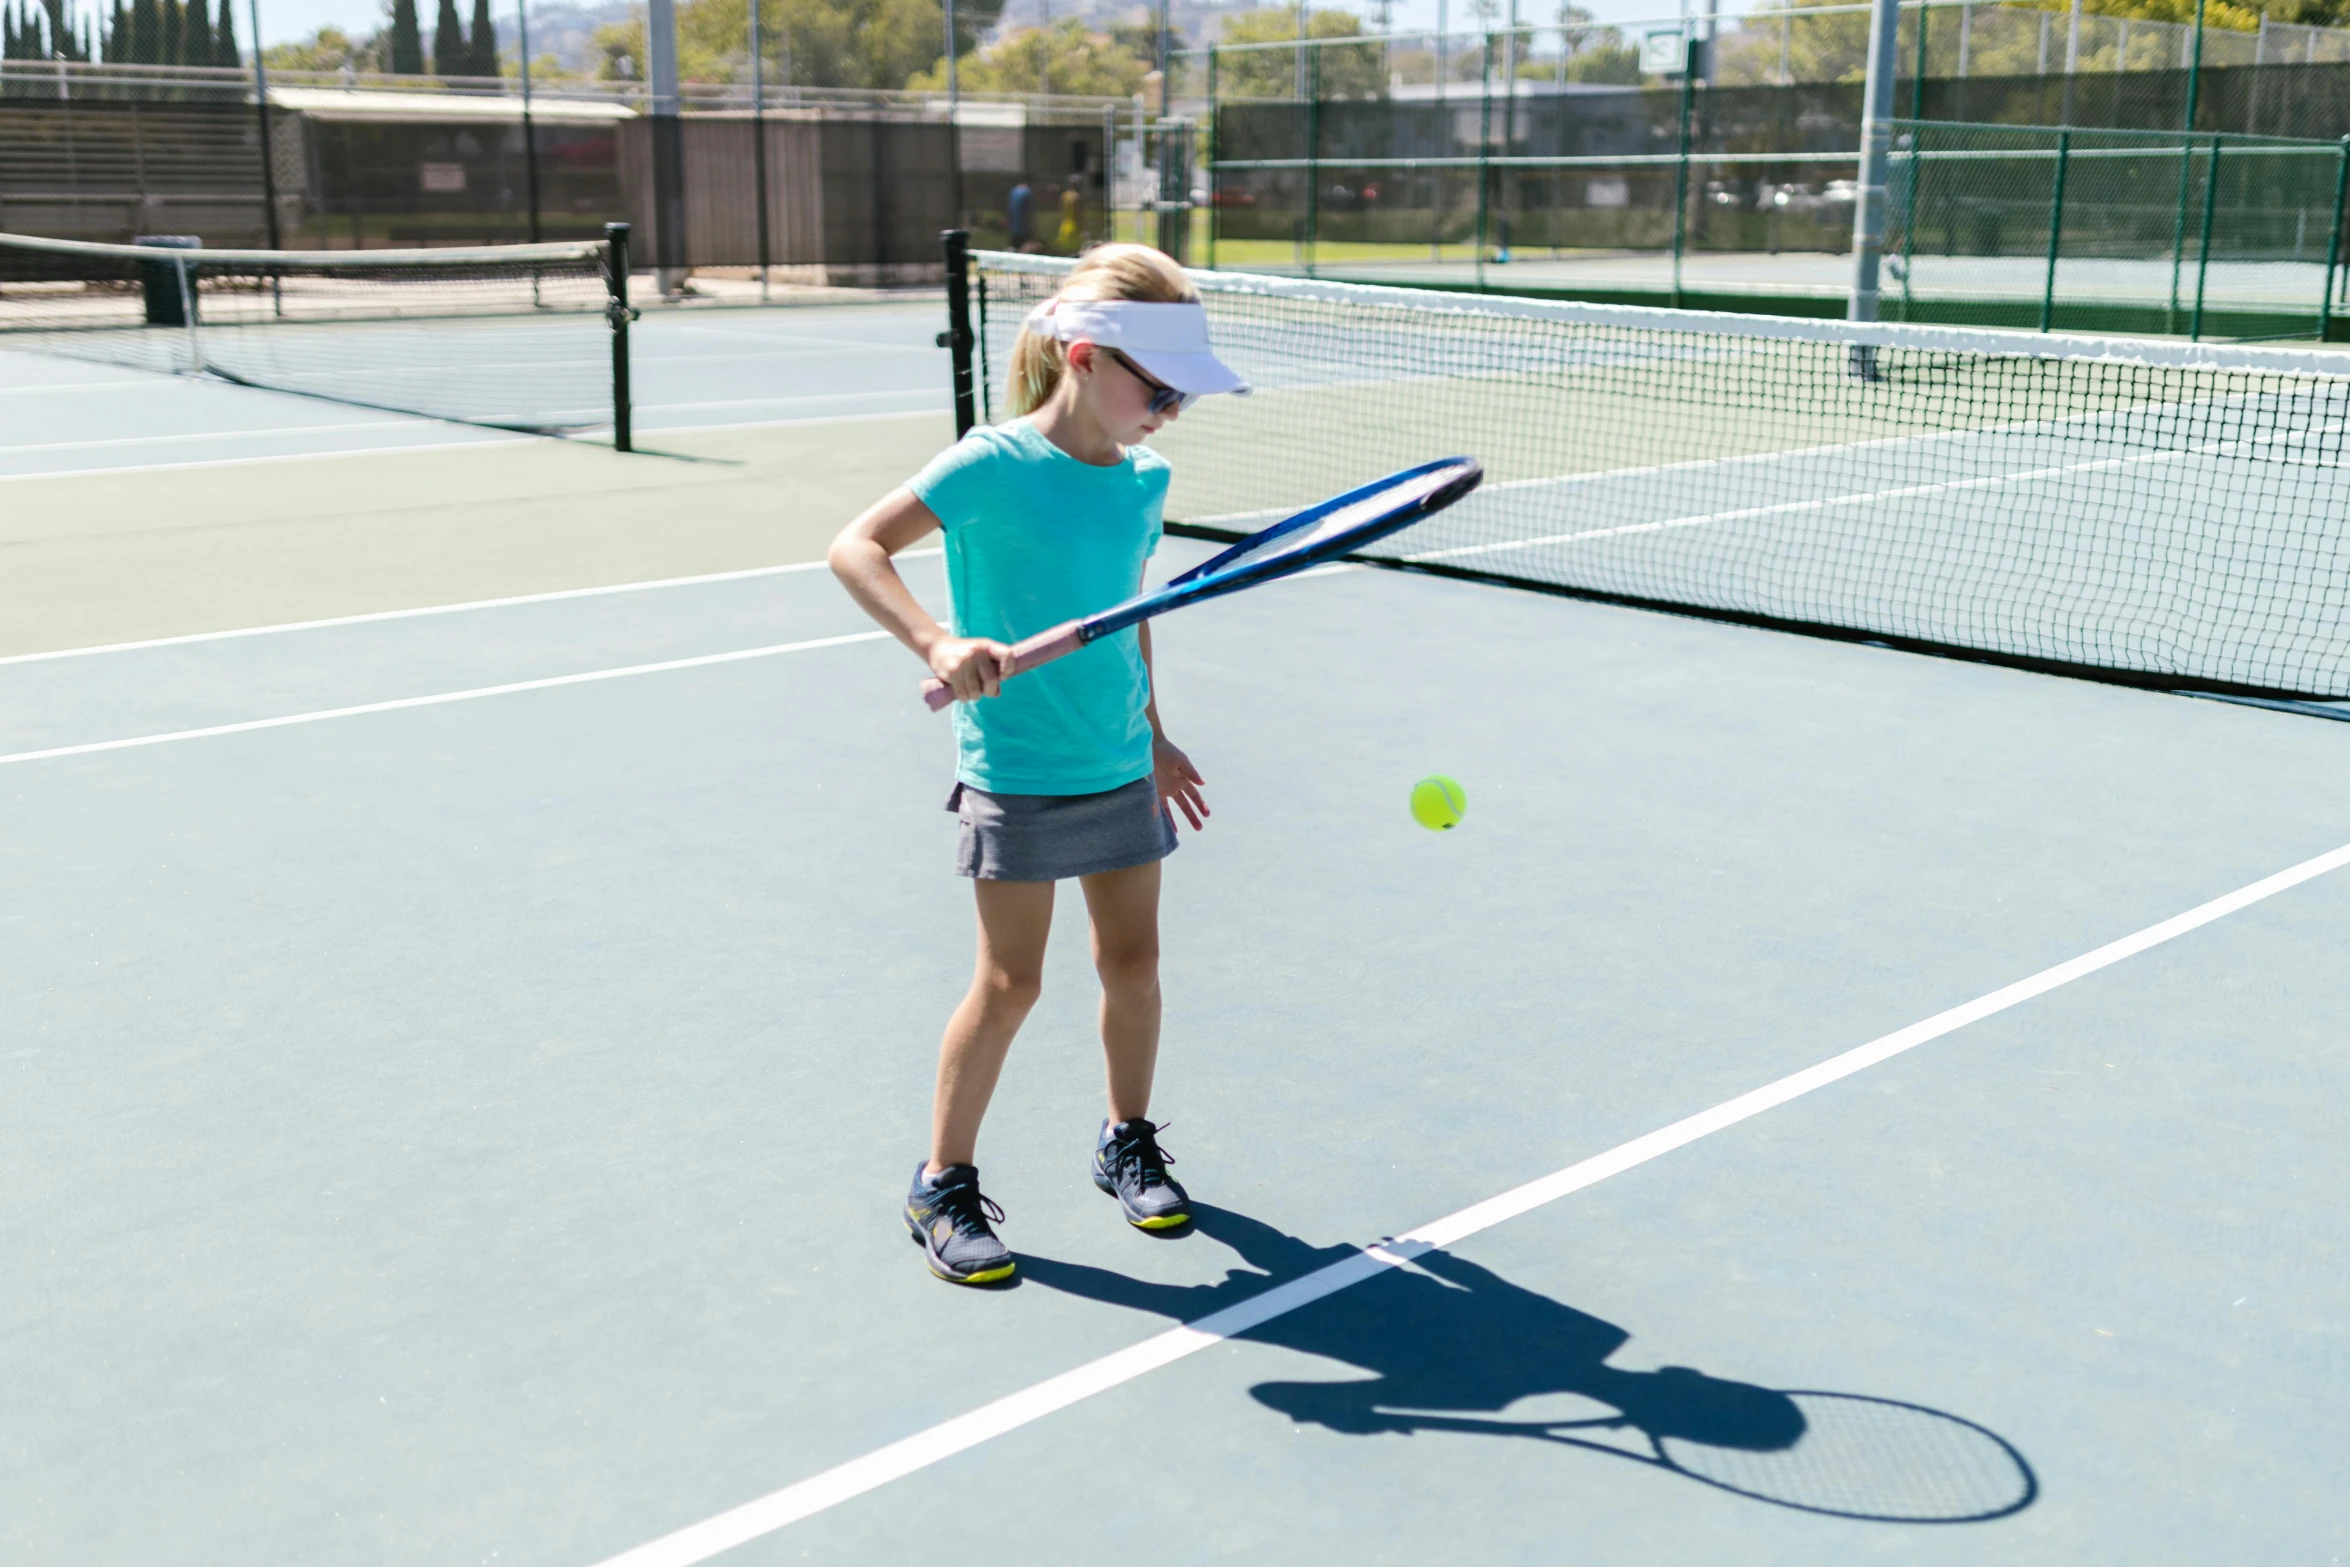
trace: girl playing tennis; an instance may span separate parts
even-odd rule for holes
[[[960,816],[959,873],[975,880],[979,949],[973,985],[948,1022],[940,1051],[929,1158],[917,1168],[903,1217],[939,1278],[973,1285],[1010,1277],[1016,1264],[989,1224],[1003,1213],[980,1193],[975,1138],[1014,1035],[1037,999],[1057,880],[1077,878],[1087,903],[1101,999],[1109,1110],[1092,1156],[1092,1178],[1139,1228],[1167,1229],[1188,1221],[1189,1206],[1147,1117],[1160,1029],[1157,915],[1162,859],[1176,848],[1173,807],[1197,830],[1208,814],[1197,769],[1165,736],[1153,696],[1149,626],[1116,632],[1012,682],[1011,641],[1130,598],[1159,539],[1169,468],[1140,443],[1200,395],[1248,390],[1210,351],[1205,310],[1179,266],[1148,247],[1120,243],[1091,250],[1026,322],[1012,352],[1010,423],[976,429],[845,528],[829,551],[830,566],[866,612],[920,656],[953,693],[959,764],[948,806]],[[943,529],[954,629],[939,626],[906,589],[891,558],[935,529]]]

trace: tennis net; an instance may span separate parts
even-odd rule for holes
[[[1374,559],[2169,687],[2329,700],[2350,696],[2350,354],[1640,309],[1197,272],[1219,352],[1257,387],[1254,396],[1207,398],[1152,439],[1174,464],[1169,521],[1235,535],[1385,472],[1462,452],[1485,463],[1485,486],[1443,515],[1376,545]],[[979,251],[971,256],[979,379],[990,418],[1003,413],[1002,376],[1022,317],[1074,264],[1062,259]]]
[[[621,449],[628,448],[626,241],[621,233],[606,242],[361,252],[297,252],[109,245],[0,234],[0,347],[168,372],[209,375],[240,384],[459,422],[542,433],[612,426]]]

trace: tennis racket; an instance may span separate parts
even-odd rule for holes
[[[1436,514],[1476,489],[1482,478],[1482,466],[1470,457],[1453,457],[1409,468],[1296,513],[1252,535],[1160,587],[1088,617],[1063,623],[1012,645],[1012,674],[1021,673],[1077,651],[1094,640],[1177,608],[1267,582],[1348,553]],[[924,699],[933,710],[945,709],[954,699],[946,682],[933,678],[923,684]]]

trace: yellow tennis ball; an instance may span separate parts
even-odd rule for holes
[[[1413,785],[1410,797],[1411,814],[1418,825],[1431,830],[1448,830],[1459,824],[1465,813],[1465,793],[1457,781],[1446,775],[1431,775]]]

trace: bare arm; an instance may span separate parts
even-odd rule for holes
[[[842,530],[828,550],[828,565],[856,602],[875,621],[918,655],[961,701],[994,696],[1012,669],[1009,646],[993,640],[955,637],[917,602],[895,569],[892,557],[941,527],[938,516],[902,486],[890,492]]]

